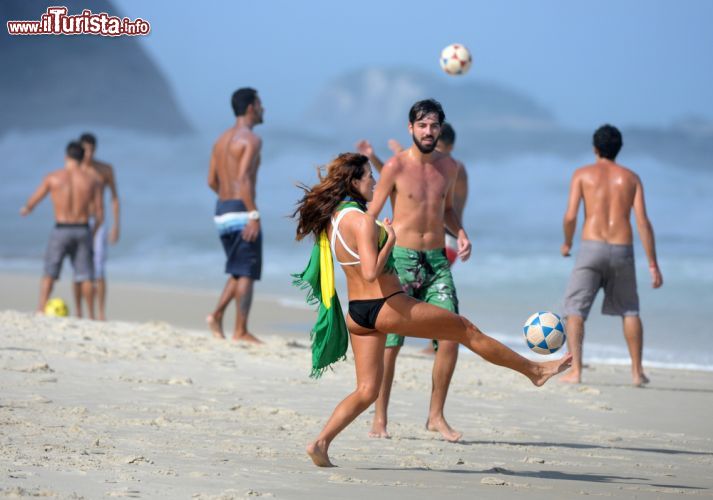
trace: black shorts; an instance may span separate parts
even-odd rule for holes
[[[214,220],[226,255],[225,272],[235,277],[248,277],[258,281],[261,277],[262,257],[262,232],[259,233],[255,241],[249,242],[242,238],[242,231],[248,222],[248,212],[242,200],[217,200]]]

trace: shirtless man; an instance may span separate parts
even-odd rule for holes
[[[468,185],[468,175],[464,164],[460,161],[454,158],[458,166],[458,170],[454,192],[453,206],[460,220],[462,221],[469,190]],[[441,129],[441,135],[436,146],[436,150],[450,156],[455,146],[456,133],[452,126],[448,122],[444,122]],[[357,143],[357,150],[362,154],[368,157],[378,172],[380,173],[383,167],[383,163],[380,158],[376,155],[371,144],[367,140],[362,140]],[[446,251],[446,255],[451,266],[454,264],[457,258],[457,237],[446,228],[445,247]],[[388,140],[388,146],[394,154],[398,154],[404,150],[403,146],[395,139]],[[433,353],[432,347],[424,350],[424,352]]]
[[[458,169],[454,191],[453,207],[462,222],[464,210],[468,195],[468,178],[465,166],[462,162],[454,158],[458,166]],[[435,150],[451,156],[455,145],[456,133],[450,123],[444,122],[441,129],[441,134]],[[383,162],[375,153],[370,143],[365,140],[357,142],[357,150],[368,158],[380,174],[383,167]],[[454,264],[458,256],[457,238],[445,227],[445,251],[450,267]],[[404,149],[396,139],[389,139],[388,144],[389,149],[395,154],[401,153]],[[421,350],[424,355],[435,355],[435,342],[431,342],[428,346]],[[378,435],[379,431],[373,430],[374,435]],[[391,198],[392,204],[394,196],[392,192]]]
[[[224,339],[223,326],[223,316],[226,308],[234,298],[237,306],[236,323],[232,339],[236,341],[261,342],[248,331],[247,322],[252,301],[254,280],[260,280],[262,259],[262,234],[260,224],[260,216],[255,203],[256,182],[257,172],[260,162],[261,138],[252,131],[254,126],[262,123],[264,110],[256,90],[249,88],[241,88],[232,95],[232,106],[236,119],[234,126],[222,133],[213,147],[208,176],[208,185],[218,196],[214,220],[227,258],[225,271],[229,276],[215,310],[205,318],[214,337]]]
[[[584,200],[585,217],[580,248],[565,296],[565,311],[568,349],[573,354],[572,370],[560,380],[570,383],[581,383],[582,347],[585,322],[598,290],[604,288],[603,314],[623,317],[623,330],[632,362],[632,378],[635,386],[640,386],[648,382],[642,366],[643,329],[639,314],[639,304],[634,263],[632,228],[630,222],[632,207],[636,219],[638,232],[648,260],[653,288],[658,288],[664,283],[657,261],[653,228],[647,216],[642,182],[634,172],[616,163],[615,159],[622,145],[622,136],[617,128],[605,124],[594,133],[593,142],[596,163],[575,170],[572,178],[567,209],[564,218],[564,241],[560,253],[565,257],[569,257],[576,225],[580,201]]]
[[[113,167],[109,164],[97,160],[93,157],[96,150],[96,139],[93,134],[85,133],[80,138],[80,142],[84,150],[84,156],[81,167],[96,176],[100,184],[103,193],[106,188],[110,189],[112,207],[113,223],[112,229],[107,233],[106,224],[97,225],[95,220],[93,223],[96,229],[93,242],[93,264],[94,270],[93,297],[97,298],[98,312],[98,320],[106,321],[106,299],[107,289],[105,272],[108,243],[114,244],[118,241],[120,232],[120,205]],[[78,312],[81,317],[81,289],[78,283],[74,284],[74,295]],[[95,207],[92,207],[91,217],[94,218]]]
[[[102,193],[99,182],[94,175],[82,169],[80,164],[84,155],[83,147],[78,142],[70,142],[66,149],[65,164],[64,168],[49,173],[19,212],[23,216],[27,216],[42,199],[49,193],[53,204],[54,214],[56,224],[51,233],[45,257],[44,274],[41,280],[39,302],[37,311],[42,314],[55,282],[59,277],[64,257],[69,254],[74,271],[74,282],[78,284],[88,307],[88,315],[91,320],[95,318],[92,297],[93,264],[92,259],[92,239],[94,235],[88,226],[92,206],[96,207],[94,214],[95,220],[94,233],[103,220]],[[81,310],[77,309],[77,316],[81,318]]]
[[[458,311],[457,297],[444,247],[446,225],[458,238],[458,256],[464,261],[470,257],[471,244],[453,205],[454,194],[458,165],[451,157],[436,150],[445,115],[439,103],[431,99],[415,103],[410,111],[408,128],[414,143],[410,148],[394,156],[384,165],[368,213],[377,218],[388,197],[393,194],[393,226],[398,241],[393,251],[400,280],[409,295],[452,311]],[[462,435],[450,427],[443,414],[448,389],[457,361],[458,343],[441,340],[435,359],[432,374],[432,394],[426,427],[432,431],[438,431],[448,441],[457,441]],[[403,338],[397,335],[388,335],[386,344],[384,380],[376,405],[376,412],[370,435],[374,437],[387,437],[387,411],[396,360]]]

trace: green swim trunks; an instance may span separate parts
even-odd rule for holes
[[[410,296],[453,312],[458,313],[458,301],[450,268],[444,248],[424,251],[419,251],[397,246],[395,246],[392,253],[400,282],[405,293]],[[387,334],[386,347],[402,346],[404,342],[404,337],[396,334]],[[436,340],[433,346],[437,346]]]

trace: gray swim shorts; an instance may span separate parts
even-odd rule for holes
[[[93,279],[93,255],[91,234],[88,224],[67,224],[57,223],[50,235],[44,263],[44,274],[51,277],[55,280],[59,278],[64,257],[68,255],[74,270],[74,282],[81,282]]]
[[[633,246],[610,244],[599,241],[583,240],[576,259],[575,267],[570,278],[565,296],[565,316],[574,315],[580,316],[586,319],[599,289],[603,288],[605,294],[601,312],[606,315],[625,316],[637,316],[639,312],[639,303],[636,280]]]

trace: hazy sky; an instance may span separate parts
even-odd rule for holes
[[[152,24],[152,34],[141,41],[168,75],[184,107],[198,127],[223,126],[215,121],[230,120],[229,95],[237,86],[256,86],[262,95],[269,121],[297,121],[302,111],[330,79],[346,71],[371,65],[408,66],[443,76],[437,62],[441,48],[452,42],[464,43],[474,54],[474,67],[464,78],[494,81],[527,93],[553,112],[561,123],[586,130],[607,121],[619,124],[665,125],[688,114],[713,119],[713,1],[602,0],[594,2],[564,0],[478,1],[444,2],[369,0],[342,2],[333,0],[297,1],[246,1],[228,0],[186,4],[164,1],[114,0],[125,16],[143,18]]]

